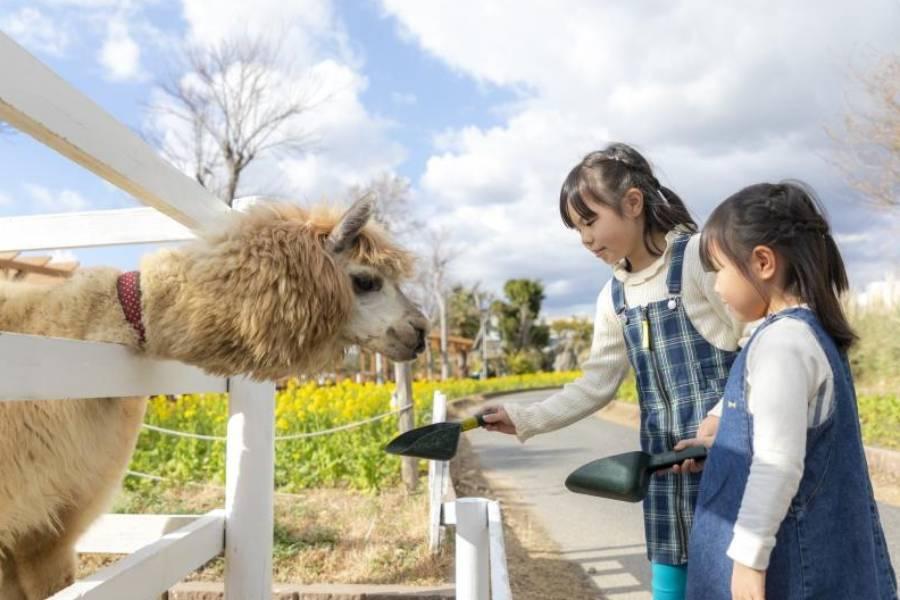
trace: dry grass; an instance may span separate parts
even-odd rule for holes
[[[342,490],[313,490],[294,495],[276,497],[275,547],[273,561],[275,581],[295,583],[355,583],[428,585],[448,582],[452,568],[452,548],[446,549],[439,556],[431,556],[427,546],[427,494],[423,491],[410,495],[403,490],[388,490],[376,495]],[[123,495],[116,504],[119,511],[187,514],[204,512],[223,505],[222,491],[172,488],[151,494]],[[216,558],[187,580],[217,581],[222,579],[224,564],[222,558]],[[79,579],[118,557],[80,556]]]

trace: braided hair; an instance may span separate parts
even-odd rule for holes
[[[645,215],[643,235],[644,244],[652,255],[660,257],[665,249],[658,247],[653,235],[658,232],[666,233],[679,226],[690,232],[696,232],[698,228],[682,200],[675,192],[660,184],[647,160],[635,149],[625,143],[612,143],[602,150],[589,153],[570,171],[562,186],[559,201],[560,216],[568,228],[576,227],[569,213],[569,206],[582,218],[588,220],[596,216],[585,201],[585,197],[612,208],[618,215],[622,214],[622,201],[628,189],[637,188],[643,194]]]
[[[715,209],[704,227],[701,239],[701,259],[706,270],[715,270],[712,248],[737,266],[748,280],[757,284],[750,270],[749,261],[753,249],[758,246],[769,246],[787,265],[785,291],[806,302],[815,313],[824,327],[842,350],[847,350],[857,338],[843,312],[839,298],[849,287],[845,266],[820,202],[810,187],[798,181],[785,181],[778,184],[758,184],[747,187],[727,199]]]

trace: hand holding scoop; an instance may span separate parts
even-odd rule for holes
[[[629,452],[593,461],[581,466],[569,475],[565,483],[566,487],[573,492],[629,502],[641,501],[647,494],[651,474],[656,471],[671,467],[689,459],[701,460],[706,457],[707,448],[701,445],[677,451],[671,451],[654,455],[639,451]]]

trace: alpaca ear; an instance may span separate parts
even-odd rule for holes
[[[370,192],[356,200],[340,219],[327,238],[326,245],[327,250],[333,254],[339,254],[352,247],[359,233],[369,220],[374,210],[374,196]]]

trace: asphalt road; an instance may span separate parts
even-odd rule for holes
[[[512,436],[478,430],[466,434],[477,454],[485,475],[493,485],[515,494],[525,505],[561,550],[563,557],[580,564],[609,600],[650,600],[650,569],[644,551],[641,505],[613,501],[571,493],[563,485],[566,476],[578,466],[600,457],[640,448],[636,430],[597,418],[589,417],[561,430],[533,437],[523,446]],[[880,504],[879,509],[895,566],[900,555],[900,507]],[[537,391],[502,397],[502,402],[536,402],[553,392]]]

